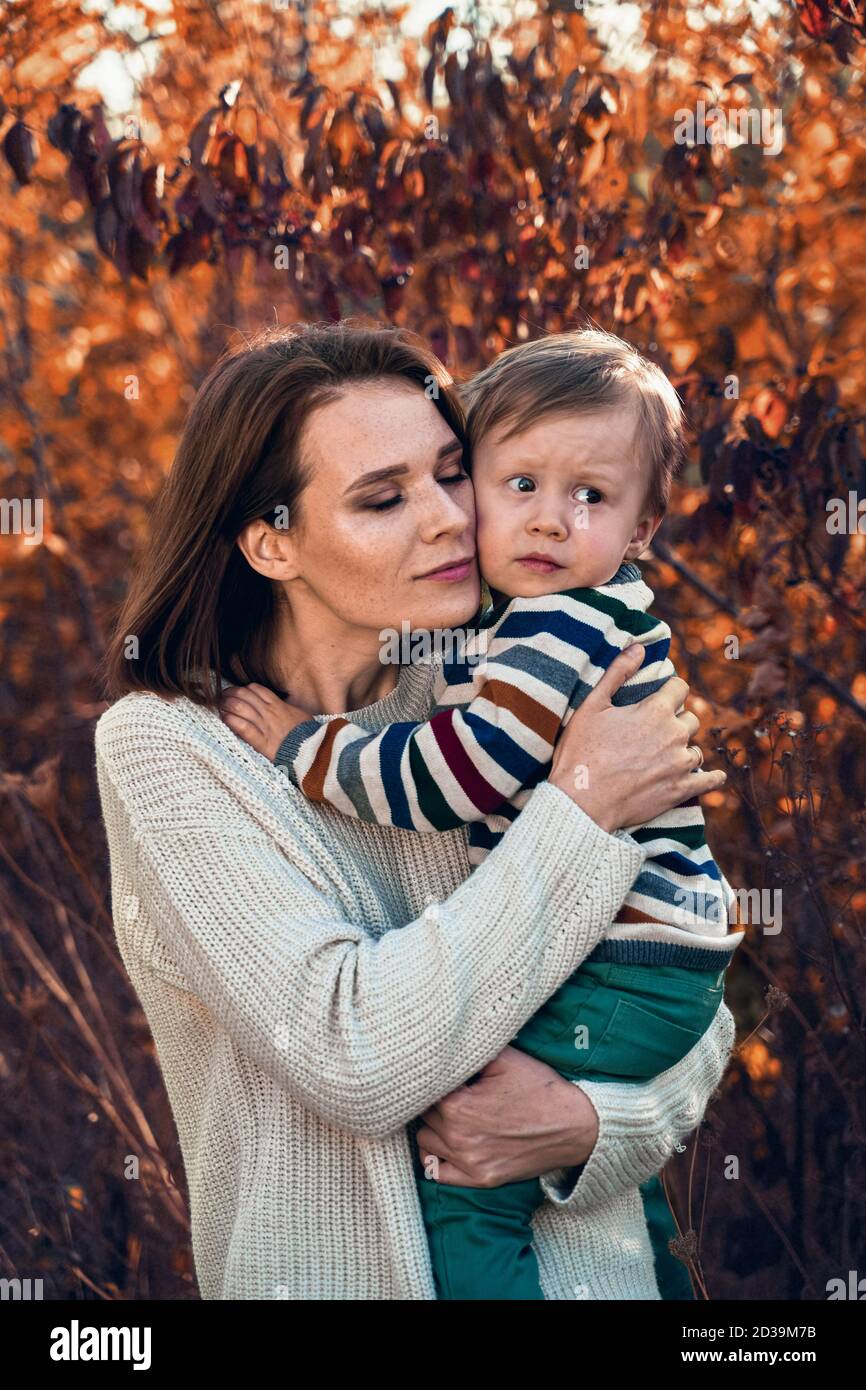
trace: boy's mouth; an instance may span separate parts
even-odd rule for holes
[[[518,558],[518,563],[537,572],[544,573],[550,573],[563,567],[550,556],[540,552],[534,552],[528,555]]]

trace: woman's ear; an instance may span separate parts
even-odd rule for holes
[[[659,513],[655,517],[651,516],[642,518],[635,528],[626,550],[624,558],[628,560],[637,559],[649,546],[663,519],[664,513]]]
[[[296,548],[290,531],[271,526],[261,518],[248,523],[238,535],[236,543],[250,566],[259,573],[270,579],[285,581],[295,578],[298,574]]]

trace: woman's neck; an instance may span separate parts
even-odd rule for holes
[[[280,609],[270,663],[275,684],[287,693],[289,701],[310,714],[337,714],[358,709],[382,699],[396,687],[400,670],[398,665],[381,663],[381,643],[377,633],[371,630],[350,627],[330,615],[305,613],[301,604],[290,613],[284,608]]]

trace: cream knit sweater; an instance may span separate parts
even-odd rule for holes
[[[110,854],[113,915],[119,949],[152,1031],[177,1128],[189,1188],[193,1253],[203,1299],[435,1299],[411,1162],[409,1122],[495,1057],[602,937],[646,855],[624,832],[608,836],[552,783],[541,783],[500,845],[470,876],[465,828],[431,836],[369,825],[307,800],[208,711],[186,700],[132,693],[105,710],[96,727],[96,766]],[[659,1298],[638,1184],[663,1167],[676,1141],[695,1127],[726,1066],[735,1028],[724,1004],[712,1028],[680,1064],[641,1086],[582,1082],[599,1115],[598,1141],[576,1184],[561,1172],[542,1179],[549,1197],[534,1217],[535,1246],[546,1300]],[[372,730],[396,719],[425,719],[430,707],[433,667],[405,666],[392,693],[351,715]]]

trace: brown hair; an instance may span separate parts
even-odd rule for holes
[[[638,403],[637,445],[650,466],[646,505],[653,515],[663,514],[669,502],[672,481],[686,462],[687,452],[682,405],[674,387],[660,367],[643,357],[630,343],[603,330],[588,329],[551,335],[509,348],[461,388],[461,397],[468,411],[467,430],[470,450],[497,425],[510,424],[502,439],[518,434],[545,416]]]
[[[210,672],[231,680],[272,684],[267,667],[278,597],[274,583],[251,568],[235,542],[245,525],[258,517],[271,521],[279,508],[281,528],[296,523],[300,497],[309,479],[298,453],[303,426],[314,409],[339,397],[342,385],[390,377],[402,378],[426,393],[462,443],[465,439],[465,418],[457,390],[444,366],[421,340],[399,329],[349,323],[266,328],[238,349],[227,349],[212,368],[191,405],[172,467],[155,502],[148,538],[120,612],[101,672],[109,700],[135,690],[178,696],[215,708],[219,689]]]

